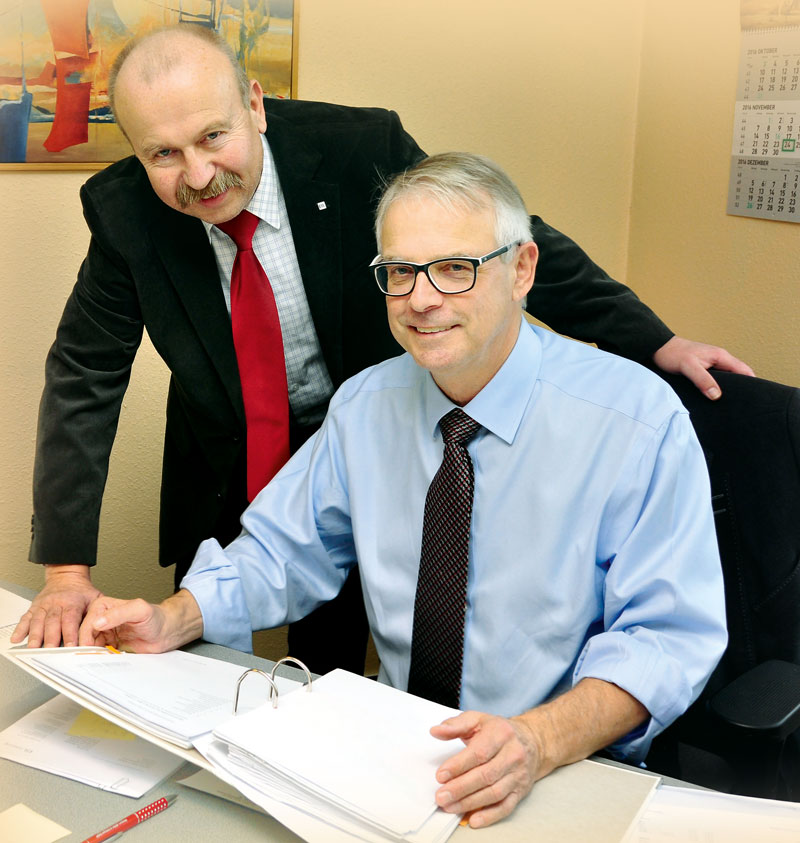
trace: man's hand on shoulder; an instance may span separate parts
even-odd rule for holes
[[[78,633],[81,621],[90,603],[102,593],[91,582],[88,565],[45,565],[46,584],[33,601],[30,608],[21,618],[11,637],[11,643],[18,643],[28,636],[28,647],[57,647],[63,642],[65,646],[75,646],[78,642]]]
[[[202,616],[194,597],[187,590],[182,590],[157,605],[151,604],[142,599],[122,600],[102,595],[92,603],[80,628],[79,641],[80,646],[103,646],[110,645],[118,649],[142,653],[158,653],[176,649],[202,635]]]
[[[667,372],[684,374],[708,399],[715,400],[721,396],[721,391],[717,383],[708,371],[711,367],[744,375],[754,376],[753,370],[745,363],[732,355],[724,349],[674,336],[654,353],[653,359],[657,366]]]
[[[489,825],[509,815],[530,790],[535,781],[550,771],[540,769],[542,754],[536,735],[524,722],[516,718],[506,718],[475,711],[466,711],[431,728],[431,735],[442,740],[462,739],[466,747],[441,765],[435,777],[441,786],[436,793],[436,803],[448,813],[466,813],[471,827],[477,828]]]

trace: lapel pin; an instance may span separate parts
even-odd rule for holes
[[[324,201],[317,202],[317,206],[319,210],[324,210],[328,207]]]

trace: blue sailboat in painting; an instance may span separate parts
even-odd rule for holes
[[[18,100],[8,100],[0,101],[0,161],[11,163],[24,163],[26,159],[28,128],[32,102],[32,94],[24,90]]]
[[[20,32],[21,75],[22,91],[18,100],[0,100],[0,161],[12,163],[24,163],[26,159],[28,128],[32,104],[32,94],[27,91],[25,78],[24,48]]]

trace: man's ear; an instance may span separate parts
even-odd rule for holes
[[[264,134],[267,125],[263,101],[263,90],[257,80],[253,79],[250,82],[250,92],[248,102],[249,107],[259,132]]]
[[[515,278],[513,290],[513,297],[515,301],[522,301],[529,292],[534,282],[535,271],[539,253],[537,245],[531,240],[519,246],[515,261]]]

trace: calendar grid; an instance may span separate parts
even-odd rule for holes
[[[797,202],[800,183],[800,27],[743,31],[737,95],[732,141],[727,213],[737,215],[800,222],[800,213]]]

